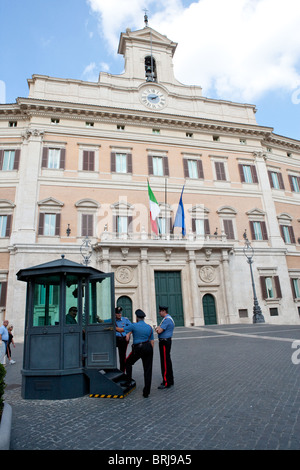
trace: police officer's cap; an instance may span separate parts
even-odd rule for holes
[[[144,312],[140,309],[138,309],[135,311],[135,315],[139,318],[144,318],[146,316]]]
[[[121,308],[123,307],[118,306],[120,307],[116,307],[115,310],[116,315],[117,313],[121,313],[123,309]]]
[[[168,312],[168,307],[164,306],[159,306],[159,310],[161,311],[162,310],[166,310],[164,311]]]

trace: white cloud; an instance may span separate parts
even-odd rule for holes
[[[140,29],[144,27],[143,16],[143,9],[148,7],[149,25],[179,44],[174,59],[174,69],[176,78],[183,83],[202,86],[204,96],[215,96],[225,99],[253,101],[261,97],[269,91],[282,90],[290,92],[300,86],[300,4],[299,0],[204,0],[198,0],[186,7],[181,0],[167,0],[163,2],[156,0],[131,0],[130,4],[123,0],[87,0],[92,10],[99,15],[101,35],[107,42],[112,52],[116,54],[120,33],[127,28]]]
[[[98,70],[95,62],[93,62],[88,65],[85,68],[82,75],[85,80],[93,82],[96,81],[98,81],[99,72]]]

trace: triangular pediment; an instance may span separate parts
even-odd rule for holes
[[[127,41],[141,43],[148,43],[152,42],[153,47],[157,46],[164,47],[172,49],[172,57],[178,44],[169,39],[164,35],[160,33],[149,27],[144,28],[136,31],[131,31],[129,27],[125,33],[121,33],[118,51],[119,54],[125,54],[125,46]]]

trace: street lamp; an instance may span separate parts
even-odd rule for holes
[[[87,267],[89,263],[92,255],[92,248],[90,239],[86,236],[80,248],[80,252],[83,257],[83,262]]]
[[[247,237],[246,230],[244,231],[243,237],[245,241],[245,244],[243,249],[244,255],[245,255],[250,266],[251,279],[252,283],[253,295],[254,304],[253,309],[253,323],[263,323],[266,321],[265,320],[260,307],[257,299],[255,286],[254,281],[252,266],[253,262],[254,250],[250,242]]]

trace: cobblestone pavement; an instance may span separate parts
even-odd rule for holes
[[[155,341],[154,365],[151,395],[146,399],[142,397],[143,377],[141,360],[133,368],[133,375],[138,386],[125,399],[92,398],[88,396],[66,400],[25,400],[21,398],[21,379],[22,345],[18,344],[12,352],[17,364],[7,366],[5,400],[13,407],[11,450],[147,450],[151,451],[225,450],[289,450],[300,450],[300,326],[259,324],[255,325],[218,325],[199,327],[179,327],[175,329],[172,347],[172,356],[175,380],[175,387],[165,390],[156,389],[161,381],[158,346]]]

